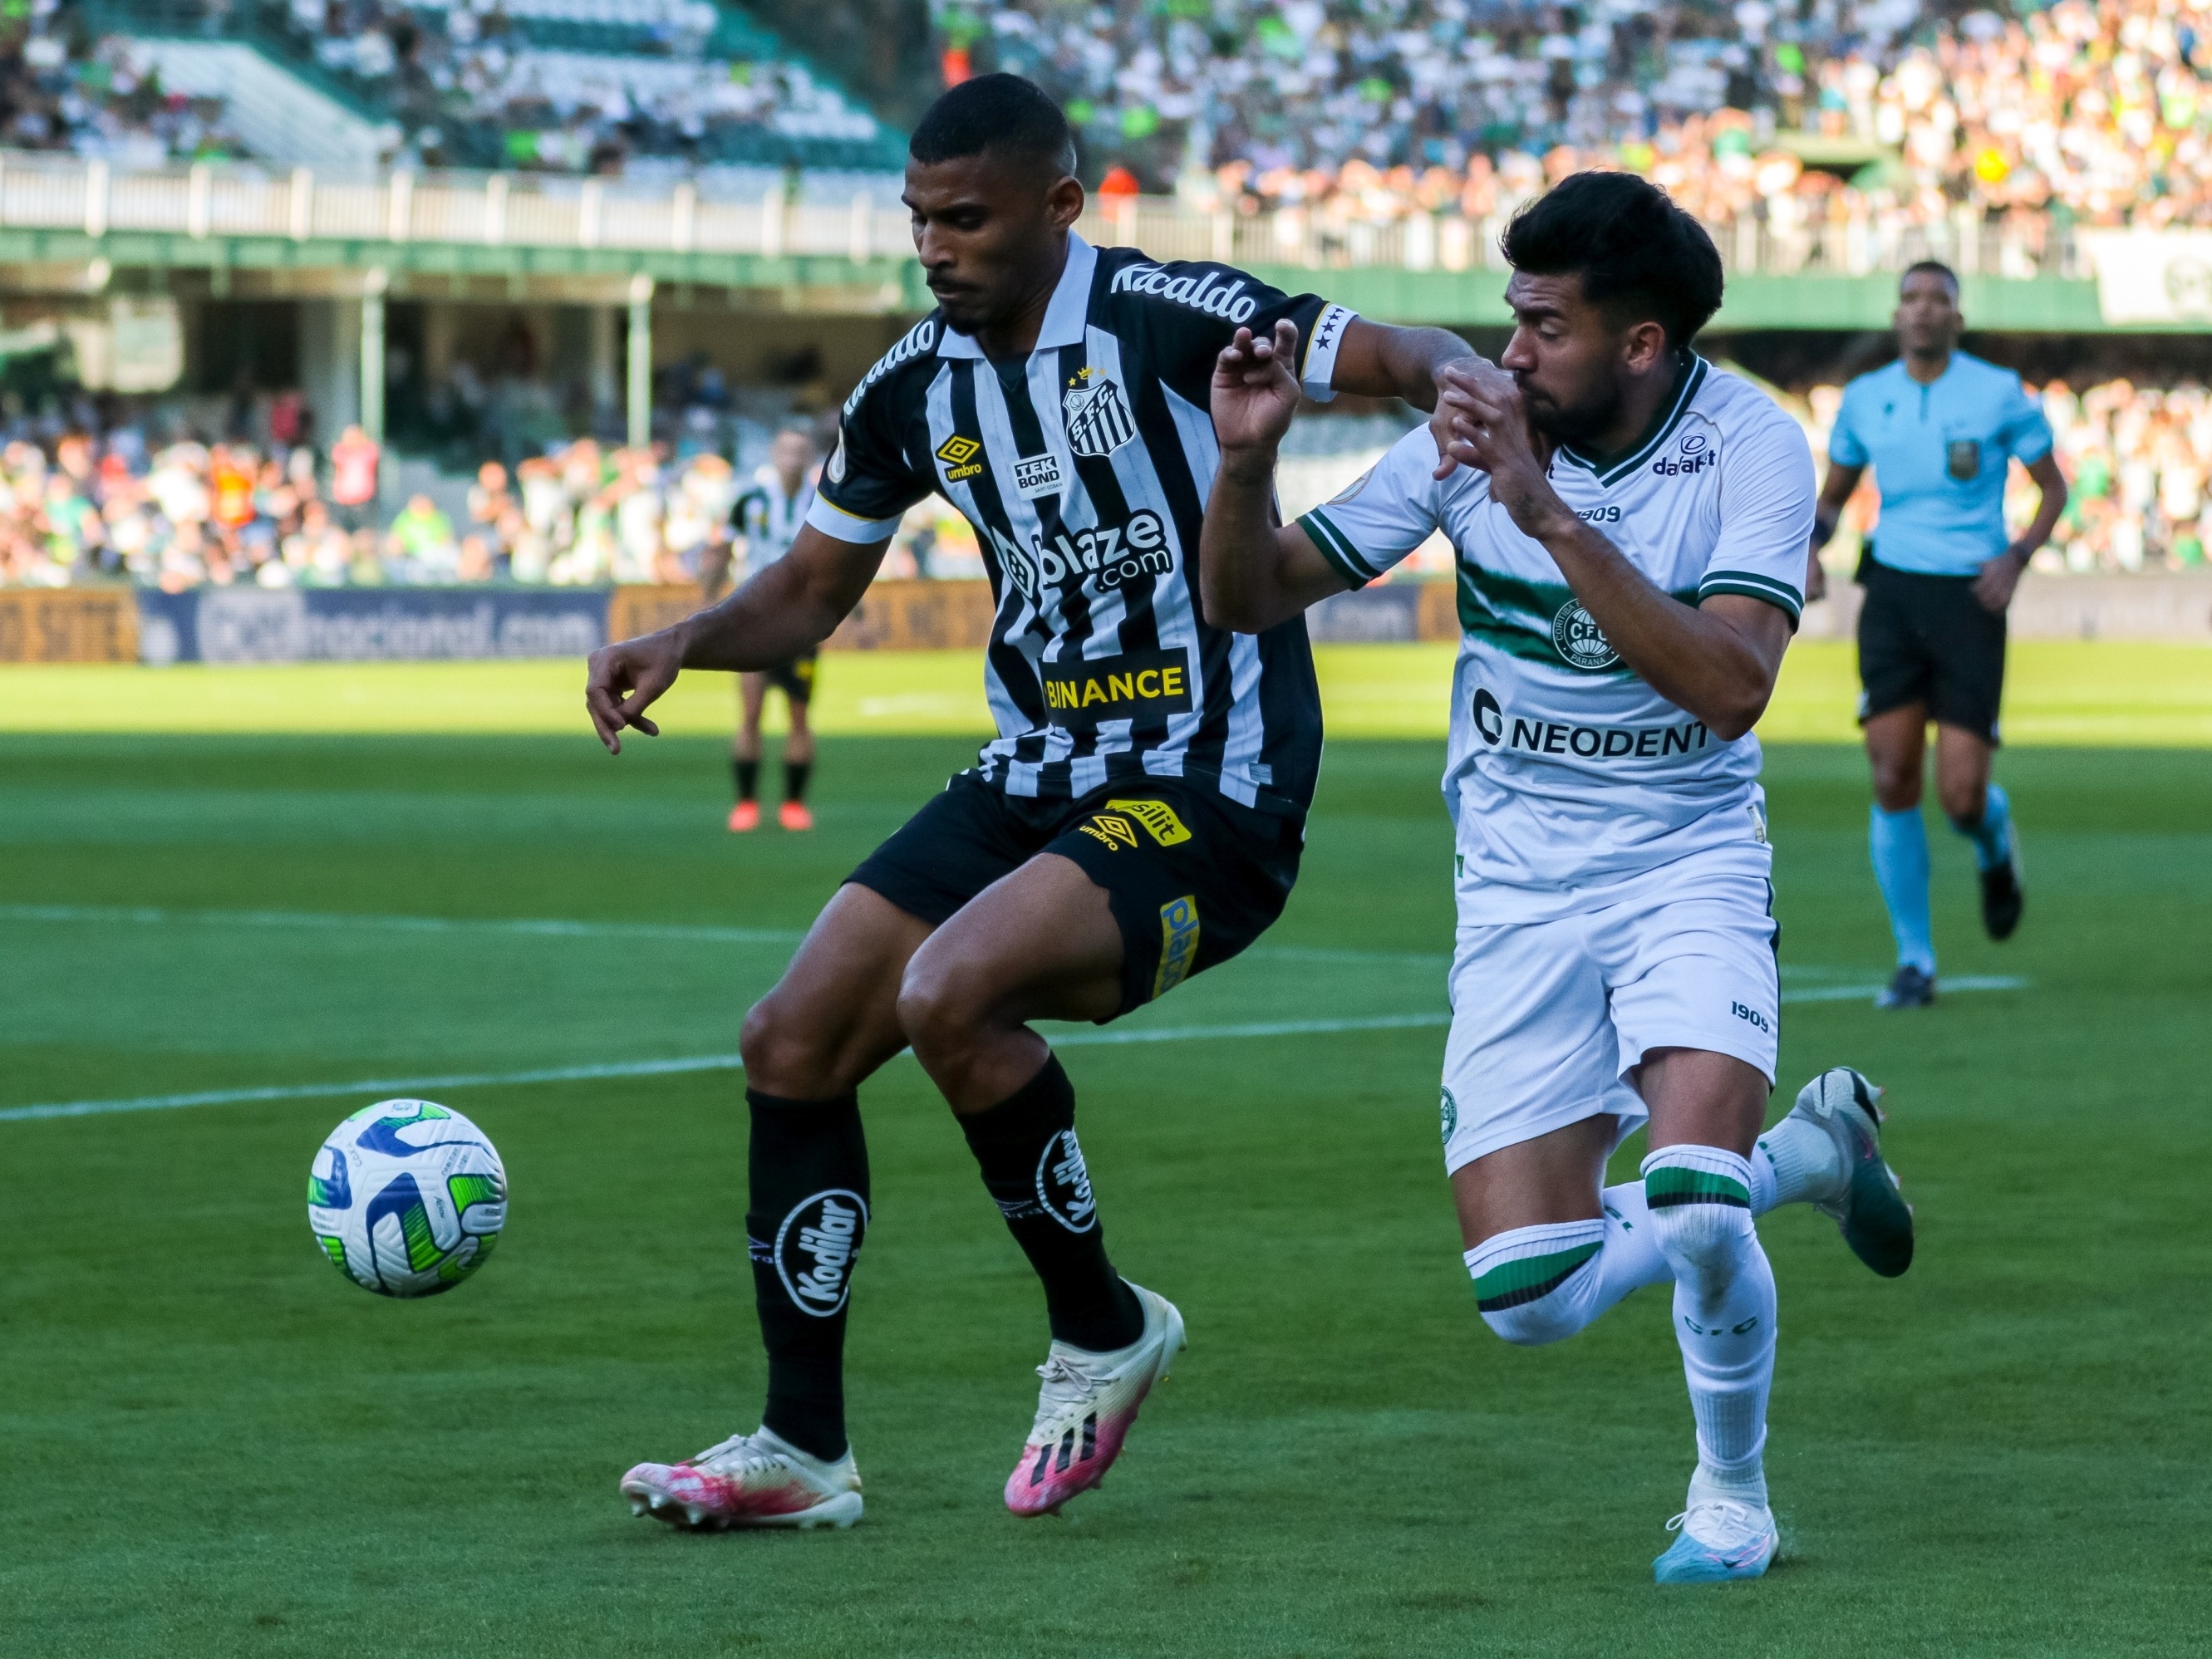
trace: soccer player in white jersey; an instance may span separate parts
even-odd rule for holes
[[[1854,1251],[1887,1276],[1910,1265],[1912,1222],[1879,1151],[1876,1091],[1849,1067],[1823,1073],[1772,1131],[1759,1132],[1778,1063],[1778,935],[1754,723],[1763,712],[1797,615],[1814,495],[1812,459],[1797,427],[1764,393],[1697,357],[1689,343],[1721,301],[1723,268],[1706,233],[1657,189],[1627,173],[1577,174],[1516,218],[1504,237],[1516,329],[1499,367],[1446,371],[1449,454],[1426,428],[1403,439],[1366,477],[1290,527],[1274,524],[1269,489],[1277,447],[1297,408],[1291,330],[1242,333],[1219,357],[1211,402],[1222,452],[1201,538],[1202,598],[1218,626],[1269,628],[1326,595],[1372,581],[1439,530],[1455,544],[1462,638],[1454,682],[1446,797],[1455,825],[1458,927],[1442,1103],[1443,1143],[1481,1317],[1509,1342],[1540,1344],[1574,1334],[1637,1285],[1671,1280],[1698,1456],[1677,1539],[1654,1564],[1660,1583],[1709,1582],[1762,1574],[1778,1543],[1761,1462],[1776,1335],[1776,1288],[1753,1218],[1779,1202],[1813,1201],[1837,1218]],[[1648,1121],[1642,1182],[1601,1189],[1608,1154]]]

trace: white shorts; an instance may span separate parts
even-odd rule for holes
[[[1778,924],[1772,917],[1767,848],[1714,848],[1590,894],[1591,906],[1549,921],[1498,925],[1469,923],[1463,905],[1449,983],[1452,1017],[1443,1078],[1442,1123],[1447,1170],[1596,1115],[1618,1115],[1623,1139],[1649,1115],[1626,1075],[1652,1049],[1688,1048],[1730,1054],[1776,1079],[1778,1019]]]

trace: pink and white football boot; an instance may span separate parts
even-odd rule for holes
[[[862,1515],[861,1484],[850,1449],[834,1464],[814,1457],[763,1427],[750,1435],[737,1435],[675,1466],[644,1462],[628,1471],[619,1484],[635,1514],[698,1529],[777,1527],[849,1528]]]
[[[1006,1505],[1018,1516],[1054,1513],[1069,1499],[1101,1484],[1151,1388],[1168,1376],[1174,1357],[1187,1346],[1182,1318],[1172,1304],[1149,1290],[1130,1285],[1144,1310],[1144,1328],[1137,1342],[1115,1352],[1094,1353],[1054,1340],[1038,1373],[1042,1379],[1038,1411],[1020,1457],[1004,1489]]]

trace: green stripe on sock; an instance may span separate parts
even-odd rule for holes
[[[1645,1176],[1647,1205],[1655,1209],[1692,1203],[1711,1203],[1749,1209],[1749,1195],[1745,1184],[1729,1176],[1683,1166],[1661,1165],[1651,1170]]]
[[[1510,1261],[1474,1277],[1474,1285],[1480,1310],[1488,1313],[1533,1302],[1551,1292],[1601,1250],[1602,1241],[1595,1241],[1559,1252]]]

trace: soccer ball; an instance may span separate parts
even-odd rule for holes
[[[308,1216],[313,1232],[331,1263],[349,1279],[378,1294],[409,1298],[441,1293],[469,1277],[490,1254],[506,1219],[507,1182],[499,1156],[484,1133],[459,1113],[427,1101],[393,1098],[366,1108],[347,1117],[324,1143],[313,1162],[308,1185]]]

